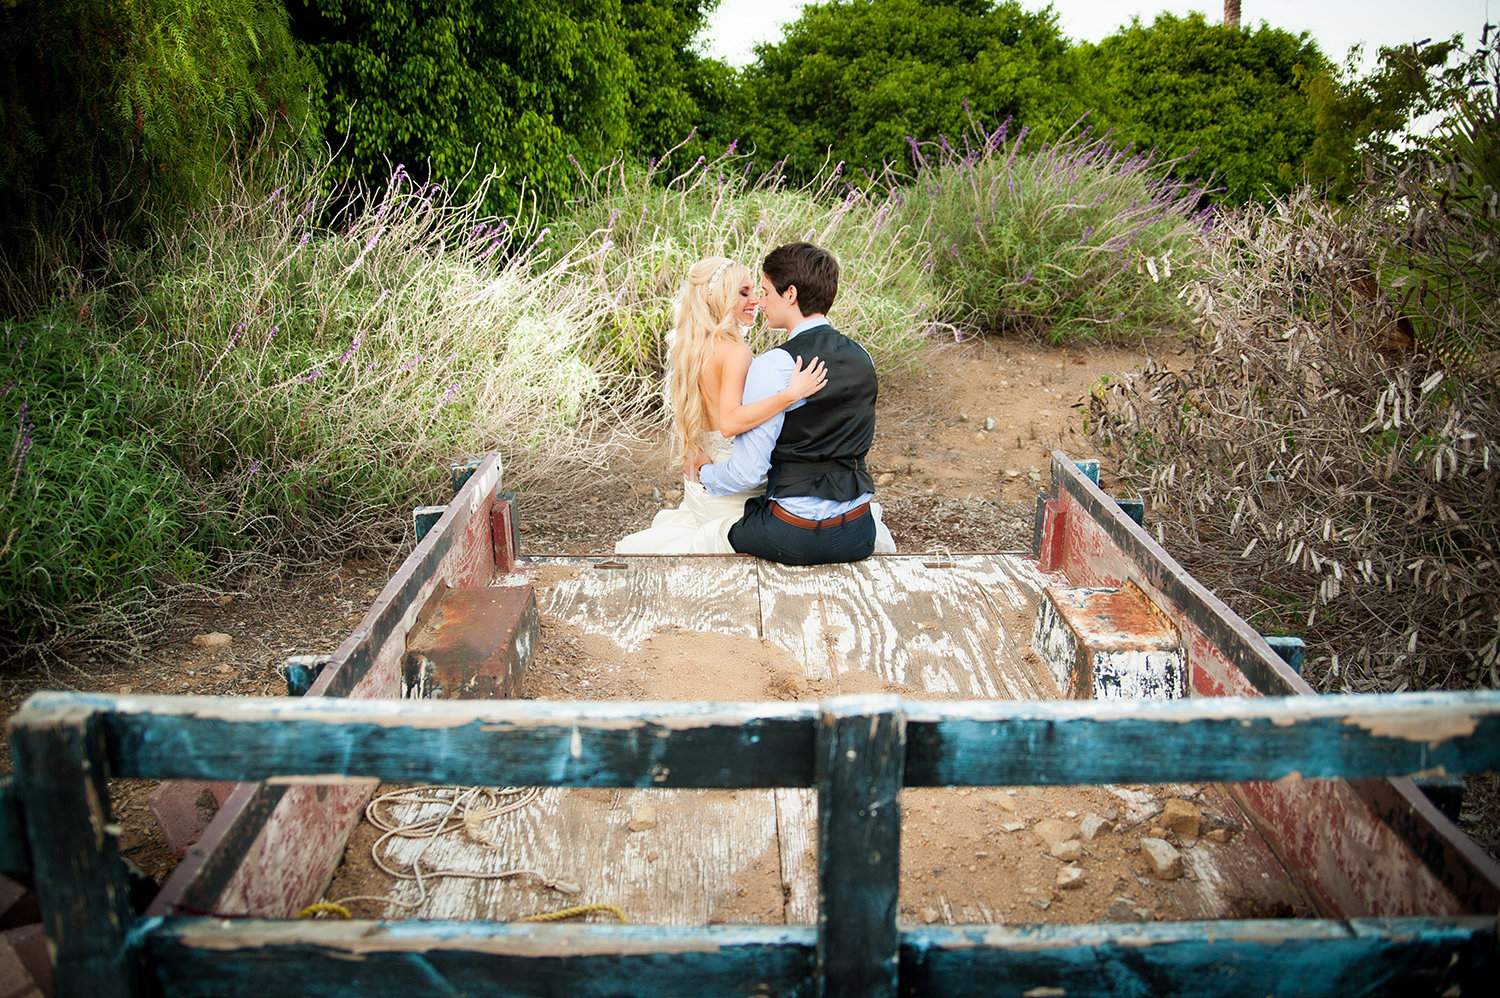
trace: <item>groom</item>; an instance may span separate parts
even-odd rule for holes
[[[876,522],[869,509],[874,485],[864,463],[873,438],[877,385],[873,362],[863,347],[835,330],[825,316],[838,291],[839,267],[832,253],[803,241],[776,247],[762,264],[761,307],[770,328],[790,331],[786,342],[753,359],[746,377],[743,401],[748,405],[787,388],[797,358],[821,358],[827,368],[827,387],[735,438],[728,462],[709,465],[700,454],[693,459],[698,478],[710,494],[727,495],[754,488],[763,476],[767,477],[767,496],[747,501],[743,518],[731,527],[727,538],[734,550],[785,564],[808,565],[857,561],[870,556],[876,542]]]

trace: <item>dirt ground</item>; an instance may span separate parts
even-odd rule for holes
[[[1049,451],[1058,447],[1074,458],[1100,456],[1082,429],[1081,400],[1100,377],[1132,371],[1149,356],[1174,365],[1187,363],[1176,340],[1165,339],[1130,348],[1057,349],[1005,341],[935,344],[927,351],[920,373],[883,380],[871,464],[886,522],[904,553],[1029,549],[1035,498],[1048,481]],[[128,662],[109,662],[85,650],[22,676],[12,668],[0,672],[0,717],[9,718],[27,696],[41,688],[146,694],[273,695],[285,694],[284,661],[291,655],[331,653],[364,613],[407,552],[402,549],[383,559],[310,564],[178,607],[157,639]],[[582,502],[531,492],[520,495],[518,507],[523,554],[607,554],[617,538],[648,525],[655,512],[680,500],[680,479],[661,449],[622,456],[599,473],[597,489]],[[116,780],[111,793],[123,854],[153,879],[163,879],[177,861],[146,806],[152,782]],[[575,664],[547,641],[559,683],[567,683]],[[923,918],[923,905],[903,902],[903,917]],[[9,747],[0,740],[0,775],[10,771]],[[229,643],[206,647],[202,635],[228,634]],[[958,857],[950,875],[963,878],[967,864]],[[1051,803],[1021,801],[1040,815]],[[1113,484],[1106,458],[1102,483],[1109,492]],[[388,515],[405,520],[410,511],[393,509]]]

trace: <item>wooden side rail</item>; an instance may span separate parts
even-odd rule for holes
[[[1408,778],[1346,782],[1254,782],[1231,787],[1231,793],[1287,867],[1297,870],[1320,913],[1339,918],[1500,910],[1500,866],[1458,830]],[[1212,697],[1304,695],[1314,692],[1260,634],[1190,574],[1063,453],[1053,451],[1051,495],[1039,503],[1034,543],[1042,567],[1063,572],[1074,586],[1103,587],[1138,586],[1177,629],[1186,656],[1192,696]]]
[[[1236,975],[1319,943],[1304,960],[1322,969],[1300,994],[1358,994],[1349,983],[1372,979],[1368,994],[1396,986],[1475,985],[1497,967],[1495,917],[1311,923],[1211,923],[1195,937],[1140,936],[1141,927],[1082,926],[1028,936],[1003,927],[903,930],[897,925],[900,787],[1281,779],[1475,772],[1500,768],[1500,692],[1162,701],[908,702],[892,696],[834,698],[819,704],[678,704],[152,697],[43,693],[32,697],[10,722],[16,790],[27,831],[47,931],[55,947],[57,995],[265,993],[274,978],[296,983],[288,992],[346,993],[357,978],[362,998],[400,994],[415,983],[442,980],[462,993],[539,994],[550,984],[525,966],[560,968],[575,994],[730,994],[755,981],[773,993],[864,995],[992,993],[997,980],[1025,990],[1081,979],[1082,948],[1118,950],[1121,975],[1146,974],[1156,993],[1263,993],[1259,977]],[[350,922],[339,925],[169,918],[131,919],[104,790],[105,776],[341,783],[351,778],[487,784],[500,772],[510,783],[583,787],[817,787],[820,916],[815,930],[633,927]],[[1095,966],[1096,983],[1066,993],[1123,993]]]

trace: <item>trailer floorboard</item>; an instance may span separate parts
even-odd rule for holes
[[[550,571],[537,596],[545,633],[549,619],[608,639],[627,655],[665,628],[765,639],[787,650],[822,693],[897,692],[917,699],[1056,699],[1060,692],[1029,648],[1030,630],[1043,586],[1067,583],[1019,554],[879,557],[851,565],[793,568],[733,557],[532,558],[527,572]],[[1301,891],[1222,787],[909,788],[903,792],[902,919],[943,924],[1019,922],[1235,918],[1313,913]],[[536,871],[501,879],[467,878],[393,884],[392,903],[357,909],[357,914],[388,918],[513,920],[575,904],[616,904],[635,922],[682,926],[724,922],[811,924],[817,912],[816,799],[811,790],[588,790],[547,788],[529,806],[488,822],[478,833],[437,841],[398,839],[386,846],[386,862],[399,869],[462,869],[488,875],[508,870]],[[1172,882],[1142,876],[1133,854],[1163,796],[1192,796],[1210,819],[1233,831],[1229,846],[1197,842],[1184,849],[1185,876]],[[1116,811],[1118,831],[1090,844],[1080,866],[1097,879],[1087,891],[1056,889],[1058,862],[1030,830],[1038,820]],[[376,833],[363,825],[350,840],[350,856],[369,849]],[[433,805],[392,809],[411,821],[433,812]],[[563,893],[543,883],[544,877],[576,883],[578,893]],[[351,880],[342,868],[329,895],[336,898]],[[724,670],[756,665],[717,661],[704,666]],[[514,573],[494,580],[510,586],[525,579]]]

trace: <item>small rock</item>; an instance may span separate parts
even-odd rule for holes
[[[1180,878],[1183,872],[1182,857],[1178,850],[1165,840],[1157,837],[1142,838],[1139,849],[1146,858],[1152,875],[1160,879],[1173,880]]]
[[[1030,471],[1027,476],[1031,481],[1035,482],[1039,482],[1041,477],[1039,472]]]
[[[123,685],[118,688],[118,692],[121,694],[131,694],[133,691],[133,687],[129,685]]]
[[[939,912],[934,908],[929,906],[922,909],[921,913],[921,917],[924,923],[929,924],[936,922],[939,916]]]
[[[1057,819],[1045,819],[1033,825],[1033,830],[1038,837],[1051,848],[1063,841],[1075,838],[1078,832],[1077,827],[1068,822]]]
[[[960,412],[957,419],[961,422],[969,422],[970,418],[967,413]]]
[[[877,487],[888,487],[894,484],[895,480],[895,475],[889,471],[881,474],[876,478],[875,483]]]
[[[220,605],[224,605],[226,606],[233,602],[234,596],[230,594],[224,594],[219,597],[218,601]]]
[[[1091,813],[1084,817],[1080,825],[1080,835],[1084,840],[1091,841],[1114,830],[1112,822],[1097,814]]]
[[[1152,825],[1148,830],[1148,837],[1157,838],[1165,838],[1167,831],[1165,827],[1158,825]]]
[[[1194,839],[1198,836],[1202,818],[1200,809],[1188,801],[1180,799],[1171,799],[1166,801],[1159,820],[1162,825],[1174,832],[1181,838]]]
[[[1217,844],[1227,844],[1232,837],[1232,833],[1230,829],[1221,827],[1208,830],[1203,836],[1207,841]]]
[[[364,594],[366,598],[372,598],[378,595],[378,590],[374,588],[367,588]]]
[[[1020,473],[1018,470],[1012,469],[1005,470],[1005,477],[1012,479],[1019,477]]]
[[[223,674],[228,674],[232,672],[231,666],[224,664],[217,668],[218,673]]]
[[[983,427],[986,431],[994,429],[995,421],[992,417],[986,417],[983,421]]]
[[[627,826],[630,831],[636,832],[654,828],[657,824],[657,812],[655,808],[649,805],[642,805],[635,810]]]
[[[1033,898],[1030,903],[1041,910],[1045,910],[1049,909],[1052,902],[1049,897]]]
[[[682,491],[676,489],[672,489],[664,493],[664,498],[669,502],[676,502],[682,498]]]
[[[1022,821],[1011,822],[1005,823],[1000,826],[1002,831],[1012,833],[1017,832],[1026,828],[1026,823]]]
[[[1085,879],[1084,871],[1077,866],[1071,864],[1060,869],[1057,875],[1056,884],[1059,889],[1066,890],[1078,889],[1083,886]]]
[[[990,792],[985,794],[985,798],[992,803],[1004,810],[1012,812],[1016,811],[1016,803],[1009,795],[998,792]]]
[[[975,433],[975,440],[981,441],[986,440],[988,435],[984,430],[981,430]]]
[[[204,634],[198,634],[193,637],[192,642],[195,646],[207,648],[215,648],[229,645],[232,641],[231,635],[221,632],[211,632]]]
[[[1057,843],[1051,847],[1050,852],[1053,857],[1068,863],[1074,862],[1082,857],[1082,845],[1078,839],[1068,839]]]
[[[1103,914],[1102,921],[1114,923],[1131,922],[1135,920],[1135,916],[1132,905],[1117,898],[1108,907]]]

